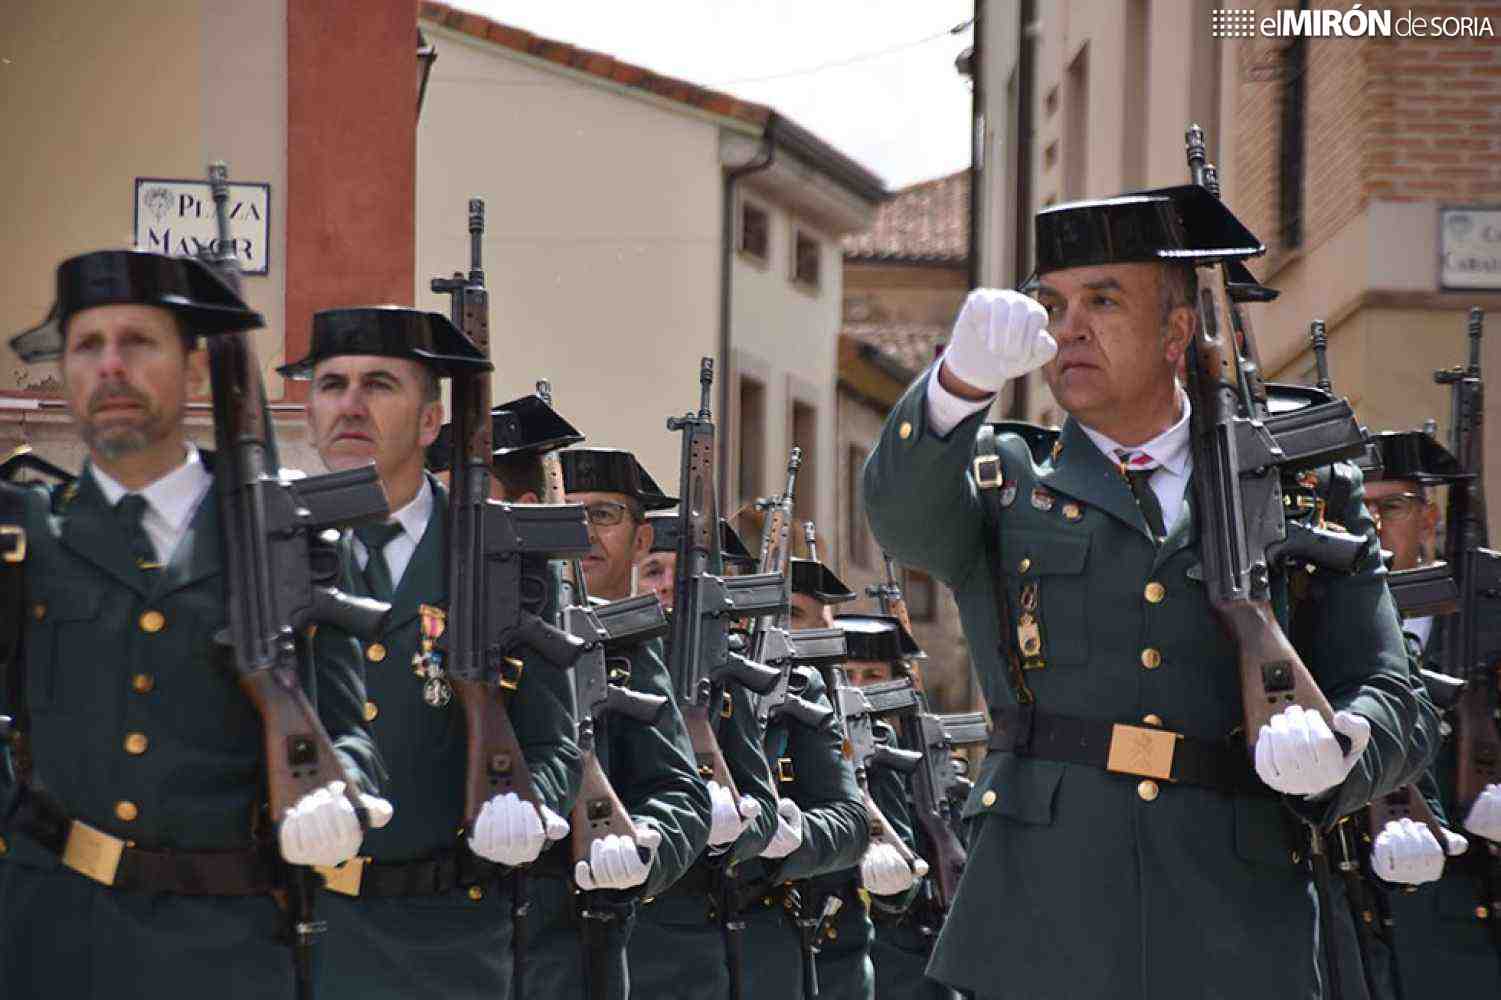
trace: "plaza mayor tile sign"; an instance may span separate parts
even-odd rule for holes
[[[1485,206],[1457,206],[1440,208],[1440,287],[1446,289],[1464,289],[1501,290],[1501,207]]]
[[[134,241],[139,248],[172,255],[195,256],[206,250],[218,251],[215,207],[207,181],[152,178],[135,178]],[[268,241],[269,236],[270,186],[265,183],[233,183],[229,185],[229,216],[230,232],[243,273],[254,275],[267,275],[269,264]]]

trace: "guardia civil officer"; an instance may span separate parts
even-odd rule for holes
[[[309,431],[324,463],[335,471],[374,460],[393,511],[386,523],[357,529],[347,551],[352,589],[393,604],[384,632],[365,647],[368,698],[362,711],[391,770],[390,793],[400,805],[397,819],[367,840],[365,857],[330,876],[326,907],[330,924],[321,987],[327,997],[503,997],[513,976],[511,893],[505,883],[513,867],[535,861],[546,842],[567,834],[566,814],[577,791],[581,760],[573,735],[568,674],[540,661],[517,668],[507,706],[542,808],[509,793],[487,801],[465,836],[466,726],[445,678],[418,674],[414,663],[424,632],[438,626],[447,600],[448,490],[424,469],[425,452],[443,425],[440,379],[489,366],[482,353],[441,314],[390,306],[332,309],[315,314],[308,356],[280,369],[287,377],[311,379],[308,406]]]
[[[671,746],[648,756],[636,747],[620,745],[611,756],[607,772],[623,798],[632,815],[651,816],[658,790],[677,789],[684,807],[671,826],[664,826],[660,846],[640,845],[651,850],[642,862],[622,848],[621,863],[605,860],[574,882],[583,890],[610,889],[629,893],[631,922],[621,921],[622,933],[611,939],[612,947],[619,945],[633,995],[658,996],[652,983],[644,982],[635,958],[640,937],[650,934],[650,900],[670,890],[700,857],[721,821],[725,808],[733,815],[735,806],[722,794],[710,797],[711,788],[700,777],[680,711],[673,702],[658,720],[658,739],[671,740]],[[632,596],[636,561],[651,548],[653,527],[647,519],[649,512],[673,508],[678,501],[665,493],[630,451],[604,448],[571,448],[559,453],[569,502],[584,503],[589,514],[591,551],[582,564],[590,597],[614,601]],[[662,641],[654,640],[645,649],[650,657],[631,659],[632,686],[637,685],[636,671],[643,671],[640,690],[670,698],[673,692]],[[612,732],[634,732],[624,721],[610,725]],[[690,794],[690,782],[698,787]]]
[[[913,906],[922,883],[918,878],[906,891],[891,895],[872,895],[869,916],[875,928],[868,949],[874,976],[874,996],[921,1000],[957,1000],[958,993],[925,975],[933,944],[933,932]],[[850,684],[860,687],[907,676],[912,659],[923,655],[918,643],[895,617],[873,614],[840,614],[834,621],[845,633],[850,655],[845,667]],[[880,768],[872,782],[872,793],[883,813],[911,850],[917,852],[911,782],[891,769]],[[896,734],[886,722],[877,723],[878,737],[896,745]],[[896,862],[906,867],[899,854],[886,865],[899,873]],[[867,887],[879,878],[866,878]]]
[[[1370,867],[1378,877],[1399,885],[1424,885],[1419,891],[1388,894],[1395,975],[1401,982],[1386,995],[1407,997],[1491,994],[1501,991],[1501,954],[1491,928],[1484,856],[1486,840],[1501,841],[1501,787],[1489,786],[1461,818],[1455,797],[1456,759],[1453,735],[1450,731],[1419,788],[1443,826],[1446,841],[1442,849],[1428,829],[1407,820],[1388,824],[1375,841]],[[1451,454],[1424,431],[1375,434],[1374,443],[1381,463],[1368,482],[1364,502],[1379,528],[1382,547],[1392,554],[1391,569],[1404,570],[1425,566],[1439,558],[1436,533],[1440,512],[1432,491],[1438,487],[1463,488],[1463,470]],[[1434,628],[1435,618],[1425,616],[1403,620],[1404,635],[1419,664],[1431,671],[1441,671],[1443,630]],[[1461,819],[1469,840],[1452,829],[1455,819]],[[1501,630],[1501,622],[1489,622],[1492,631]]]
[[[1257,735],[1254,773],[1243,744],[1237,654],[1206,601],[1190,484],[1189,400],[1174,378],[1196,324],[1193,260],[1255,255],[1261,244],[1202,188],[1176,188],[1046,209],[1037,216],[1037,293],[978,290],[965,302],[947,349],[896,405],[864,473],[865,494],[875,537],[899,561],[927,570],[953,588],[995,726],[991,749],[963,813],[971,824],[968,864],[928,971],[939,980],[985,997],[1309,998],[1318,995],[1316,912],[1301,841],[1288,836],[1289,812],[1325,825],[1395,787],[1407,771],[1406,747],[1419,715],[1398,623],[1375,547],[1347,578],[1331,581],[1302,657],[1336,710],[1332,732],[1319,716],[1290,707]],[[1010,424],[982,436],[983,414],[1005,382],[1039,368],[1068,418],[1060,432]],[[1356,481],[1348,501],[1328,516],[1358,535],[1373,530]],[[1130,751],[1153,742],[1151,729],[1174,733],[1169,770]],[[1285,589],[1278,573],[1273,604],[1286,621]],[[1130,728],[1110,761],[1118,723]]]
[[[710,808],[707,789],[698,778],[687,733],[674,703],[659,640],[606,648],[612,682],[666,700],[663,710],[649,725],[613,715],[596,726],[596,751],[611,785],[642,835],[639,846],[628,841],[601,843],[600,856],[573,862],[567,841],[550,846],[529,873],[527,889],[532,921],[527,994],[541,997],[585,997],[585,968],[591,965],[605,974],[604,984],[587,983],[595,994],[622,1000],[631,993],[626,945],[633,931],[640,897],[674,882],[707,840]],[[583,437],[537,397],[525,397],[502,406],[495,425],[496,458],[493,467],[504,500],[533,504],[546,492],[541,456],[551,449],[580,442]],[[606,929],[595,946],[605,948],[604,956],[587,956],[580,928],[585,906]],[[635,484],[616,484],[633,489],[632,500],[656,504],[661,491],[635,491]],[[601,516],[591,507],[590,520]]]
[[[11,341],[26,362],[58,361],[66,404],[90,455],[79,477],[65,487],[19,491],[25,542],[23,605],[4,612],[13,627],[20,611],[21,651],[1,692],[1,713],[17,717],[25,734],[0,769],[0,988],[7,997],[152,998],[183,995],[248,998],[294,995],[293,965],[287,946],[286,863],[334,865],[354,855],[361,845],[361,827],[341,788],[322,789],[298,802],[275,830],[266,818],[262,721],[229,668],[215,634],[227,626],[222,528],[213,482],[215,454],[195,447],[183,429],[188,398],[203,382],[194,358],[199,336],[255,329],[263,323],[204,263],[138,251],[99,251],[68,259],[57,268],[56,301],[47,322]],[[301,680],[374,824],[390,818],[390,805],[374,796],[381,767],[361,715],[364,694],[355,640],[325,624]]]

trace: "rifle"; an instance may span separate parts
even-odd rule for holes
[[[817,728],[830,718],[833,709],[812,703],[789,691],[793,666],[818,666],[824,662],[842,662],[846,649],[841,634],[836,648],[828,634],[831,630],[820,629],[789,631],[790,608],[777,615],[764,617],[756,622],[751,645],[750,659],[779,669],[779,680],[768,694],[753,699],[759,729],[764,736],[770,722],[785,717],[806,728]],[[758,572],[787,575],[791,555],[789,540],[796,475],[801,463],[801,449],[794,447],[789,458],[787,487],[782,495],[757,502],[766,512],[763,528]],[[804,526],[810,537],[810,554],[817,559],[811,536],[812,522]]]
[[[740,795],[723,755],[709,715],[725,685],[733,681],[754,694],[767,694],[780,678],[779,671],[750,660],[731,647],[730,626],[735,619],[779,613],[789,601],[787,580],[783,574],[761,574],[723,578],[721,540],[714,479],[714,426],[709,405],[713,374],[713,359],[704,357],[700,367],[700,404],[697,412],[667,419],[667,429],[683,432],[680,467],[681,526],[677,545],[669,670],[701,778],[718,782],[739,806]],[[729,879],[719,878],[717,896],[732,998],[738,1000],[742,991],[741,940],[744,924],[732,913]]]
[[[911,775],[922,762],[922,755],[908,750],[890,747],[877,743],[874,737],[873,718],[875,711],[866,693],[867,689],[851,685],[845,680],[842,666],[834,666],[826,672],[830,682],[831,699],[837,707],[836,717],[840,719],[848,756],[851,761],[869,819],[871,843],[886,843],[892,845],[908,865],[915,868],[916,855],[902,840],[872,797],[869,787],[868,769],[872,764],[891,768],[905,775]],[[912,691],[910,683],[903,680],[908,692]]]
[[[259,367],[246,331],[206,336],[217,454],[214,475],[222,526],[229,627],[214,636],[216,644],[229,648],[237,680],[261,715],[270,819],[278,824],[297,801],[336,780],[365,828],[369,821],[356,784],[346,772],[300,682],[297,671],[309,626],[326,622],[364,639],[377,635],[390,605],[343,594],[334,587],[340,572],[338,549],[319,536],[324,530],[383,520],[388,514],[387,500],[373,466],[293,480],[282,475]],[[292,870],[290,919],[298,997],[313,996],[312,947],[325,925],[313,917],[316,873],[304,866]],[[238,267],[228,227],[228,169],[218,161],[208,169],[219,234],[213,261],[233,289],[239,290]]]
[[[1196,511],[1202,513],[1201,545],[1206,593],[1213,608],[1239,652],[1244,736],[1249,750],[1271,717],[1294,703],[1332,720],[1333,710],[1275,618],[1270,602],[1272,567],[1283,559],[1314,563],[1341,573],[1354,569],[1371,540],[1285,520],[1281,477],[1356,456],[1367,445],[1346,400],[1321,403],[1273,416],[1269,409],[1253,331],[1239,308],[1230,265],[1222,261],[1195,261],[1199,289],[1198,322],[1188,350],[1187,373]],[[1204,184],[1205,151],[1202,130],[1195,124],[1187,132],[1188,161],[1195,183]]]

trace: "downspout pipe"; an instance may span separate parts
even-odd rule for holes
[[[775,160],[775,143],[773,129],[776,119],[773,115],[763,132],[760,150],[751,160],[724,173],[722,187],[722,210],[719,339],[719,348],[717,407],[721,432],[717,458],[717,481],[718,503],[722,516],[729,516],[728,501],[729,436],[723,431],[728,416],[732,376],[730,363],[732,343],[731,329],[733,260],[736,229],[734,207],[735,186],[741,178],[768,169]]]

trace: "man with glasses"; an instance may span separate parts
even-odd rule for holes
[[[1484,915],[1491,898],[1483,892],[1485,839],[1501,841],[1501,788],[1489,785],[1463,818],[1463,829],[1472,836],[1469,851],[1464,837],[1445,829],[1447,843],[1442,849],[1427,829],[1408,822],[1401,847],[1385,844],[1385,852],[1399,855],[1390,861],[1383,856],[1382,838],[1396,839],[1397,831],[1383,832],[1377,841],[1371,868],[1387,882],[1410,885],[1437,883],[1421,892],[1389,893],[1396,975],[1400,977],[1402,991],[1391,995],[1419,996],[1460,994],[1501,995],[1501,956]],[[1420,568],[1437,560],[1437,528],[1441,511],[1429,491],[1464,480],[1459,462],[1427,432],[1409,431],[1374,435],[1374,443],[1382,468],[1366,470],[1365,506],[1377,524],[1382,547],[1390,552],[1392,571]],[[1436,760],[1417,785],[1444,826],[1459,818],[1455,798],[1456,761],[1452,735],[1444,740]],[[1404,619],[1403,632],[1416,663],[1429,670],[1441,670],[1442,631],[1435,631],[1433,616]]]

